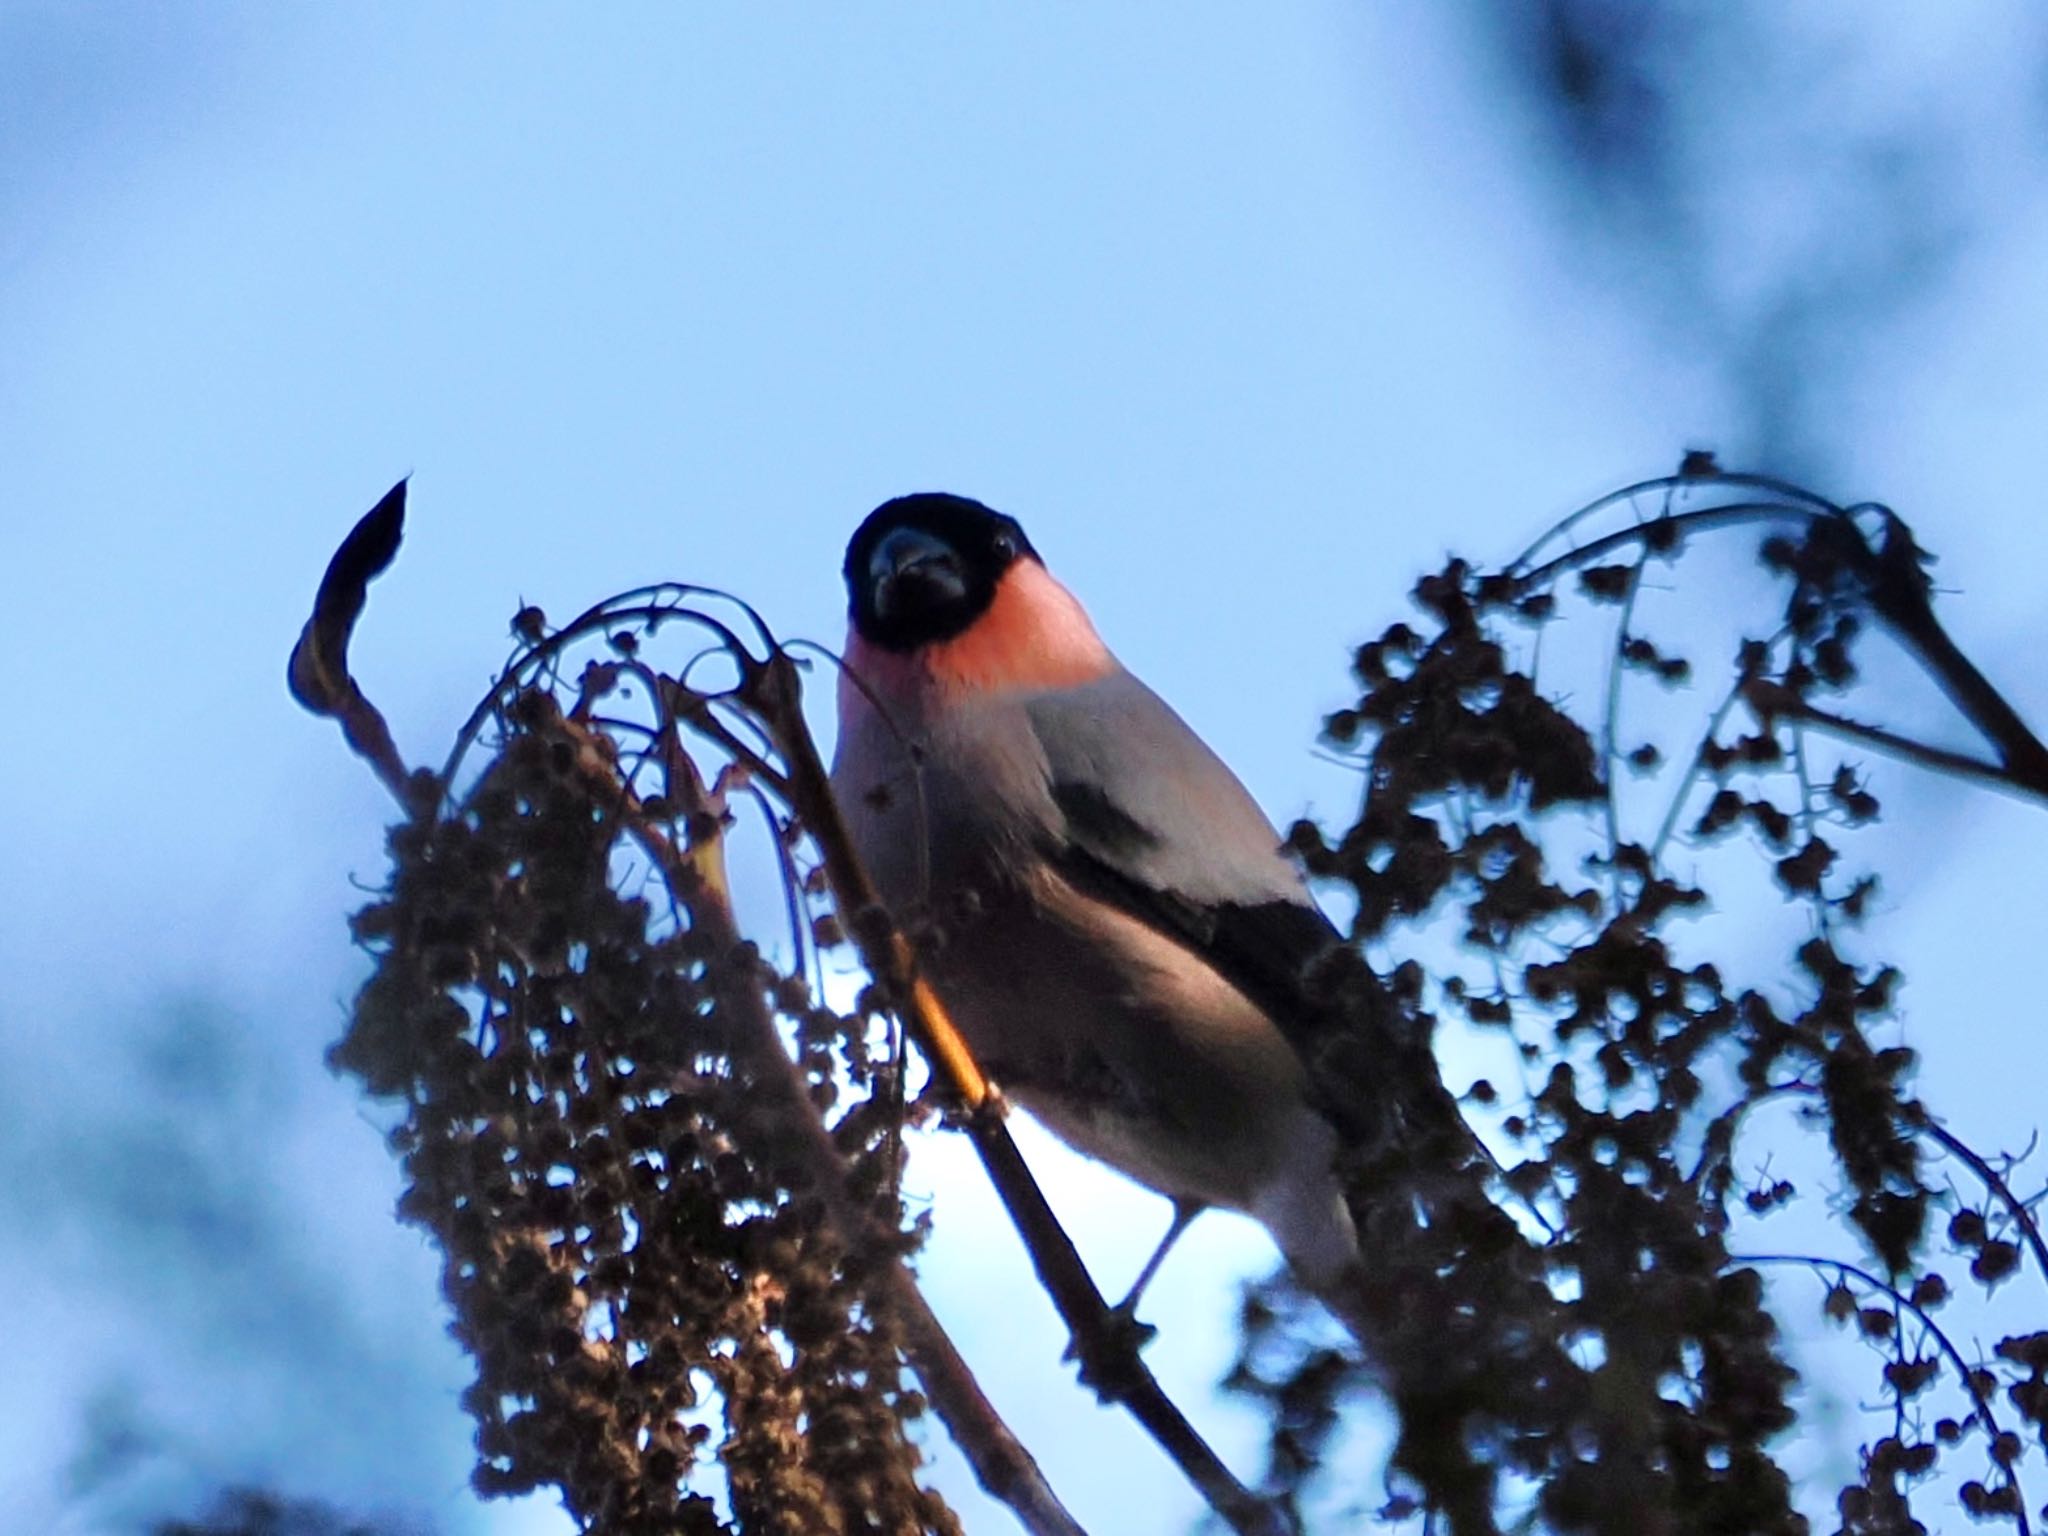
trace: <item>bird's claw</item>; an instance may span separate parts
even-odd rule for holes
[[[1078,1362],[1078,1381],[1094,1390],[1101,1401],[1113,1404],[1128,1395],[1129,1386],[1139,1372],[1141,1352],[1159,1332],[1156,1327],[1138,1320],[1131,1299],[1105,1311],[1087,1339],[1079,1329],[1072,1334],[1062,1356],[1063,1362]]]
[[[1112,1338],[1124,1343],[1133,1355],[1143,1350],[1158,1333],[1158,1327],[1141,1321],[1136,1315],[1134,1297],[1109,1310],[1107,1329]]]

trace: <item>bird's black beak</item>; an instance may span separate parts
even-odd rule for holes
[[[867,566],[874,614],[885,621],[907,613],[946,607],[964,601],[968,583],[958,555],[951,546],[935,536],[915,528],[900,527],[887,534],[874,549]]]

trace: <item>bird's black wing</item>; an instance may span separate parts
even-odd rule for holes
[[[1042,854],[1076,887],[1162,931],[1195,952],[1293,1034],[1311,1012],[1305,980],[1312,965],[1342,942],[1281,847],[1280,836],[1237,778],[1174,712],[1133,677],[1120,673],[1096,683],[1033,701],[1029,714],[1045,754],[1056,817]]]
[[[1341,942],[1336,929],[1304,892],[1257,895],[1245,900],[1195,896],[1147,878],[1147,854],[1157,849],[1159,837],[1091,783],[1055,781],[1052,792],[1064,818],[1061,837],[1046,852],[1060,874],[1085,893],[1127,912],[1186,945],[1272,1016],[1283,1031],[1292,1035],[1313,1013],[1306,981],[1310,968]]]
[[[1376,1139],[1394,1125],[1426,1125],[1453,1135],[1461,1148],[1471,1137],[1442,1083],[1427,1035],[1407,1009],[1398,1008],[1314,902],[1272,825],[1234,774],[1169,707],[1127,673],[1032,702],[1030,713],[1045,755],[1056,814],[1041,854],[1076,889],[1132,916],[1181,943],[1262,1009],[1308,1064],[1322,1106],[1354,1139]]]

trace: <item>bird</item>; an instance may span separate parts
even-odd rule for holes
[[[843,567],[850,610],[831,780],[851,837],[892,917],[919,938],[921,969],[1001,1093],[1071,1146],[1170,1199],[1174,1221],[1118,1310],[1128,1315],[1186,1224],[1211,1207],[1244,1213],[1265,1227],[1298,1280],[1329,1303],[1360,1263],[1359,1238],[1337,1169],[1341,1120],[1315,1085],[1303,1045],[1311,968],[1343,942],[1249,790],[1180,715],[1116,659],[1077,598],[1053,576],[1018,520],[964,496],[927,491],[884,501],[851,535]]]

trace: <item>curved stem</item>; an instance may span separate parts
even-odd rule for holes
[[[1621,840],[1617,777],[1619,755],[1617,742],[1621,692],[1629,630],[1649,553],[1647,545],[1637,556],[1620,609],[1613,651],[1609,661],[1603,714],[1601,752],[1606,827],[1612,879],[1612,898],[1617,916],[1624,909],[1625,880],[1620,857]]]
[[[1708,492],[1723,488],[1759,492],[1797,504],[1788,510],[1820,515],[1844,516],[1846,510],[1798,485],[1766,475],[1744,472],[1720,472],[1710,477],[1685,475],[1656,477],[1609,492],[1584,505],[1558,521],[1504,569],[1511,573],[1533,561],[1537,552],[1554,540],[1565,537],[1580,523],[1611,508],[1654,492],[1663,494],[1666,516],[1674,499],[1689,492]]]
[[[555,662],[567,649],[620,625],[640,624],[652,627],[666,622],[685,621],[710,631],[722,648],[730,652],[743,673],[761,664],[730,627],[701,609],[685,606],[684,599],[701,596],[735,603],[751,614],[752,610],[719,590],[677,583],[665,583],[616,595],[584,611],[559,630],[514,654],[458,730],[438,780],[447,794],[462,761],[490,716],[530,674]]]
[[[2044,1280],[2048,1282],[2048,1246],[2029,1206],[2015,1194],[2007,1180],[1994,1169],[1986,1159],[1944,1127],[1929,1118],[1921,1123],[1922,1130],[1969,1167],[2006,1208],[2023,1234]]]
[[[1538,589],[1562,572],[1584,566],[1609,553],[1649,539],[1655,533],[1676,531],[1680,533],[1774,522],[1794,521],[1810,525],[1821,513],[1780,502],[1744,502],[1680,513],[1612,532],[1518,574],[1510,565],[1518,591]]]
[[[1875,1292],[1889,1298],[1896,1307],[1912,1313],[1947,1358],[1972,1401],[1977,1414],[1991,1439],[1996,1440],[2003,1432],[1998,1423],[1989,1395],[1979,1390],[1972,1367],[1967,1364],[1957,1347],[1928,1311],[1885,1280],[1854,1264],[1836,1259],[1807,1255],[1730,1253],[1727,1261],[1732,1265],[1798,1265],[1817,1270],[1833,1269],[1839,1277],[1852,1277]],[[1994,1458],[2016,1495],[2018,1529],[2021,1536],[2032,1536],[2024,1495],[2020,1491],[2015,1468]]]

